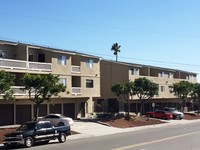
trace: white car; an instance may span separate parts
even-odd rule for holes
[[[184,114],[176,109],[176,108],[165,107],[163,110],[168,112],[172,113],[174,119],[178,118],[179,119],[183,119],[184,118]]]
[[[38,117],[38,121],[50,121],[51,125],[54,126],[62,126],[67,125],[72,126],[74,122],[72,118],[64,116],[65,115],[59,114],[49,114],[49,115],[42,117]]]

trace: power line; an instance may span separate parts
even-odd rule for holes
[[[188,66],[196,67],[200,67],[200,65],[192,64],[180,63],[174,62],[162,61],[154,60],[142,59],[129,57],[125,57],[124,58],[123,56],[118,58],[122,58],[131,60],[135,60],[148,62],[152,62],[166,64],[170,64],[175,65],[173,64],[177,65]],[[113,57],[113,55],[101,54],[89,52],[81,51],[82,53],[86,53],[90,54],[88,53],[95,55],[97,55],[101,57],[105,56],[109,57]]]
[[[19,17],[31,19],[35,19],[45,21],[54,22],[58,22],[68,24],[70,24],[84,26],[99,28],[103,28],[119,30],[123,30],[139,32],[149,33],[154,34],[158,34],[170,36],[187,37],[194,38],[198,38],[199,40],[200,36],[196,35],[186,34],[182,34],[176,33],[170,32],[172,33],[167,32],[153,31],[141,29],[131,28],[113,26],[103,25],[90,24],[81,22],[77,22],[67,21],[59,19],[54,19],[42,17],[38,17],[25,15],[17,14],[18,13],[13,14],[9,13],[1,12],[1,16],[2,14],[5,15],[14,16]]]
[[[194,64],[179,63],[175,62],[163,61],[156,60],[142,59],[130,57],[126,57],[122,56],[123,57],[119,57],[126,60],[132,60],[131,62],[134,63],[138,63],[133,61],[137,60],[136,61],[148,62],[152,64],[153,63],[155,63],[155,66],[160,66],[157,64],[162,64],[167,65],[168,68],[170,66],[168,65],[175,66],[188,67],[200,67],[200,65]],[[75,51],[78,52],[83,53],[91,55],[93,55],[104,58],[105,57],[113,58],[113,55],[103,54],[96,53],[83,51]],[[10,41],[20,42],[27,43],[31,43],[29,42],[19,41],[19,40],[8,38],[0,36],[1,39],[4,39]],[[198,70],[194,69],[199,72],[200,70],[199,68],[199,70],[197,69]],[[43,45],[39,45],[37,44],[35,45],[41,46]],[[190,68],[191,71],[192,68]],[[60,49],[62,48],[57,48]],[[149,64],[144,64],[147,65]],[[130,61],[126,61],[128,62]],[[141,64],[140,62],[139,64]]]

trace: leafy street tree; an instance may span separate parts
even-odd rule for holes
[[[6,100],[13,100],[14,98],[13,93],[14,95],[14,92],[11,88],[11,86],[14,86],[14,81],[15,77],[14,75],[9,73],[2,70],[0,72],[0,94],[3,94],[3,98]]]
[[[127,102],[128,106],[127,118],[130,119],[129,115],[130,111],[130,102],[132,99],[134,95],[133,86],[134,88],[134,83],[131,81],[127,82],[129,83],[118,83],[112,86],[111,88],[112,92],[122,100],[126,102]]]
[[[193,83],[192,93],[191,91],[191,96],[194,100],[194,101],[198,102],[198,115],[200,112],[200,83],[195,83],[194,85]]]
[[[158,95],[158,91],[159,89],[157,84],[153,82],[146,78],[137,78],[139,79],[135,79],[134,84],[134,92],[140,100],[141,101],[141,105],[140,114],[143,114],[144,112],[144,105],[145,101],[155,96],[156,95]]]
[[[60,92],[64,92],[66,89],[66,88],[63,84],[59,83],[59,76],[54,75],[50,74],[44,75],[26,74],[22,77],[21,81],[25,87],[23,90],[28,90],[29,100],[36,104],[36,112],[34,118],[36,120],[37,120],[39,113],[39,105],[46,101],[48,102],[50,101],[52,96],[57,96]]]
[[[116,63],[118,60],[118,52],[120,52],[120,47],[122,46],[118,45],[118,43],[116,43],[112,45],[111,50],[115,51],[114,52],[114,55],[116,55]]]
[[[171,89],[171,93],[175,93],[173,94],[178,97],[178,99],[179,97],[181,101],[181,105],[183,109],[186,105],[186,102],[188,97],[191,93],[192,92],[193,84],[187,81],[181,81],[176,83],[175,83],[170,87]]]

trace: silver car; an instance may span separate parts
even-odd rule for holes
[[[66,125],[67,127],[67,125],[72,126],[74,122],[72,118],[64,116],[65,115],[59,114],[49,114],[49,115],[42,117],[38,117],[38,121],[50,121],[51,125],[54,126],[62,126]]]
[[[173,116],[174,119],[178,118],[179,119],[183,119],[184,115],[183,113],[179,111],[175,108],[169,107],[165,107],[163,110],[167,112],[170,112]]]

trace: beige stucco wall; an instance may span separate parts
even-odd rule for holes
[[[116,63],[109,62],[102,60],[100,64],[101,76],[101,84],[100,82],[101,88],[100,86],[101,92],[101,96],[102,98],[106,98],[117,97],[112,93],[111,89],[112,85],[116,84],[117,83],[123,82],[127,82],[129,81],[129,77],[128,73],[129,67],[125,65],[116,64]]]

